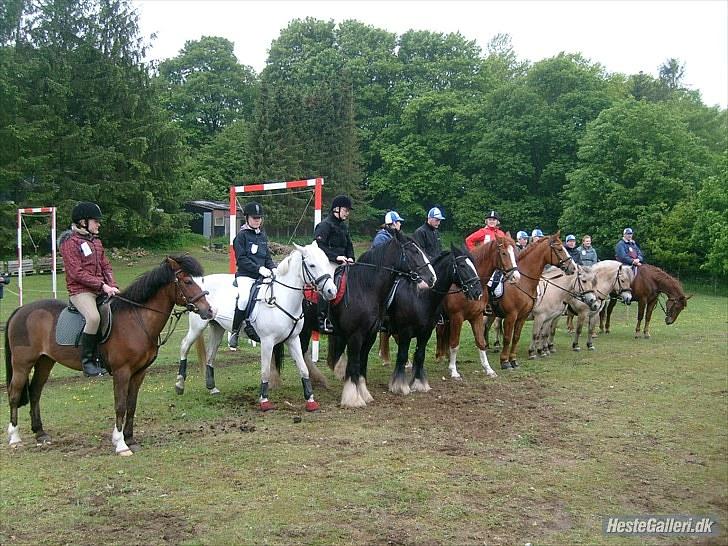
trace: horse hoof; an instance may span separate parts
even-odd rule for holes
[[[23,445],[22,441],[18,441],[18,442],[11,443],[10,442],[9,447],[13,449],[17,449],[23,447]]]
[[[36,438],[36,445],[37,447],[41,447],[52,444],[51,438],[48,434],[44,434]]]
[[[490,372],[486,372],[486,375],[491,378],[497,378],[498,376],[496,372],[492,370]]]
[[[588,345],[588,350],[593,351],[595,350],[595,347],[592,345]]]
[[[506,362],[501,362],[501,368],[507,370],[512,369],[511,366],[510,362]]]
[[[320,405],[315,400],[311,400],[306,402],[305,409],[308,412],[314,412],[319,410],[320,409]]]
[[[572,347],[572,350],[576,352],[578,352],[582,349],[578,346],[574,346],[576,347]]]
[[[220,394],[221,391],[216,387],[209,389],[209,394],[213,395],[217,395]]]
[[[510,362],[512,370],[513,369],[515,369],[519,367],[518,361],[514,360]]]
[[[539,355],[533,354],[529,354],[528,358],[529,360],[533,360],[537,359],[537,356]]]
[[[175,385],[175,391],[177,395],[183,395],[184,393],[184,387],[181,387],[177,385]]]
[[[644,339],[649,339],[651,338],[650,334],[644,334]]]
[[[265,401],[261,402],[260,403],[260,409],[263,413],[264,412],[270,411],[275,409],[274,405],[268,400]]]
[[[131,449],[127,449],[117,453],[117,455],[124,457],[132,456],[133,455],[133,451]]]

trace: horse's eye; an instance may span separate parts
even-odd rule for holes
[[[316,265],[315,264],[311,264],[310,267],[311,269],[315,269],[316,267]]]

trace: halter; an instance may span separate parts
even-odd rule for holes
[[[592,294],[596,292],[596,290],[583,290],[583,284],[581,280],[577,270],[576,277],[576,283],[578,283],[580,290],[575,292],[561,286],[560,286],[552,281],[563,277],[565,274],[560,274],[552,278],[546,278],[542,276],[540,279],[548,285],[550,285],[568,294],[578,300],[586,303],[585,299],[586,295],[592,293]]]

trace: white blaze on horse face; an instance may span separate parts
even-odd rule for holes
[[[516,282],[520,280],[521,277],[517,267],[517,264],[514,252],[514,246],[508,246],[508,251],[511,261],[512,266],[516,268],[513,272],[512,277],[512,282]]]
[[[420,283],[420,288],[429,288],[435,285],[437,280],[437,276],[435,272],[433,267],[428,258],[419,246],[416,246],[422,257],[425,264],[426,264],[429,271],[432,277],[432,281],[431,284],[426,284],[425,286],[421,286],[422,283]]]

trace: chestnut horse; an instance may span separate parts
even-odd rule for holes
[[[119,455],[130,455],[140,447],[133,437],[133,426],[138,393],[148,368],[156,359],[161,342],[160,335],[176,304],[207,318],[212,318],[214,313],[206,299],[206,294],[192,277],[204,275],[201,265],[191,256],[166,257],[160,266],[142,275],[126,289],[111,300],[113,323],[110,335],[107,341],[99,345],[102,358],[113,377],[116,419],[111,439]],[[21,443],[18,427],[18,408],[30,402],[31,426],[39,445],[51,443],[50,437],[43,429],[39,403],[43,388],[55,363],[59,362],[72,369],[81,370],[81,351],[78,347],[57,345],[56,340],[56,323],[66,305],[58,300],[44,299],[20,307],[11,314],[6,326],[5,350],[10,420],[8,428],[9,444],[15,447]]]
[[[499,316],[503,318],[504,339],[500,359],[502,369],[518,368],[517,355],[517,348],[522,328],[534,305],[537,293],[537,289],[544,267],[548,264],[555,265],[570,275],[576,271],[576,265],[564,247],[557,233],[543,238],[527,247],[518,255],[518,268],[521,274],[520,280],[514,283],[505,283],[503,296],[493,306]]]
[[[498,376],[490,366],[488,361],[484,336],[484,312],[487,301],[486,291],[484,289],[483,298],[474,301],[468,300],[462,292],[448,294],[442,302],[443,310],[449,319],[444,326],[437,326],[437,347],[436,358],[440,358],[449,353],[449,369],[452,378],[461,378],[456,366],[462,326],[466,319],[470,322],[476,344],[479,350],[480,362],[489,378]],[[481,284],[485,287],[491,276],[496,269],[500,269],[505,272],[508,280],[519,280],[519,272],[516,267],[515,248],[515,242],[509,237],[497,237],[496,240],[477,247],[471,251]]]
[[[641,323],[644,317],[644,328],[641,334],[646,338],[650,338],[649,327],[653,311],[659,300],[659,295],[662,293],[667,295],[666,305],[662,308],[665,314],[665,323],[669,325],[674,323],[683,309],[687,306],[687,300],[693,296],[686,296],[679,281],[658,267],[648,264],[643,264],[637,268],[631,287],[633,299],[638,301],[638,312],[635,338],[639,338]],[[617,300],[612,298],[603,311],[602,320],[606,314],[605,328],[600,327],[605,333],[609,332],[611,314]]]

